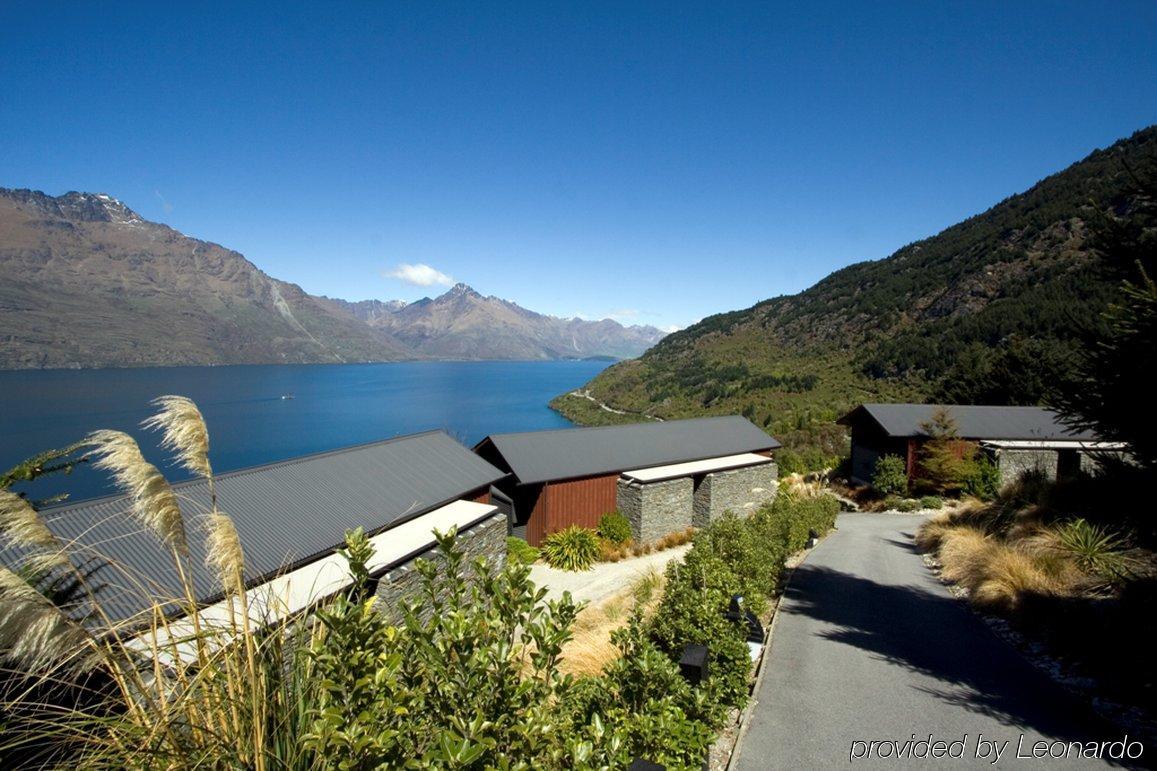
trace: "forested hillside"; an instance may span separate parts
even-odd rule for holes
[[[588,386],[592,397],[617,409],[661,418],[742,412],[789,441],[796,438],[837,451],[837,434],[829,422],[841,411],[859,402],[902,399],[992,403],[1029,404],[1043,400],[1051,384],[1066,376],[1072,356],[1101,323],[1100,316],[1117,291],[1123,268],[1098,258],[1093,234],[1108,217],[1128,217],[1140,180],[1157,180],[1157,127],[1150,126],[933,237],[905,246],[886,259],[855,264],[836,272],[800,294],[770,299],[747,309],[713,316],[668,337],[638,360],[621,363],[605,371]],[[555,401],[555,407],[583,422],[598,422],[601,411],[574,396]]]

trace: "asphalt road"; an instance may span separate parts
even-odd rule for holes
[[[923,517],[891,514],[850,514],[839,517],[838,530],[823,541],[797,570],[780,607],[754,711],[739,747],[738,770],[880,767],[991,768],[995,758],[994,739],[1003,749],[996,767],[1096,768],[1119,764],[1080,757],[1028,759],[1035,742],[1116,741],[1123,736],[1039,672],[957,600],[928,572],[910,539]],[[944,742],[944,755],[931,757],[938,741]],[[1150,763],[1153,747],[1145,747],[1142,762]]]

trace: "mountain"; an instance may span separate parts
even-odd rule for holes
[[[741,412],[785,436],[826,425],[841,411],[862,401],[941,399],[960,402],[1035,403],[1065,374],[1074,354],[1100,322],[1100,314],[1115,296],[1120,278],[1136,267],[1109,265],[1097,255],[1090,233],[1136,209],[1137,180],[1157,181],[1157,127],[1150,126],[933,237],[905,246],[885,259],[854,264],[836,272],[799,294],[770,299],[746,309],[717,315],[667,337],[638,360],[616,364],[587,385],[585,395],[562,395],[553,404],[565,414],[586,423]],[[601,410],[599,402],[628,416]]]
[[[459,283],[439,297],[423,299],[407,304],[372,301],[353,304],[355,313],[376,328],[386,331],[418,353],[435,358],[468,359],[547,359],[604,357],[627,358],[637,356],[663,337],[663,332],[651,326],[624,326],[612,320],[591,321],[559,318],[530,311],[512,302],[493,296],[483,296],[465,284]]]
[[[148,221],[109,195],[71,192],[55,198],[36,191],[0,189],[0,258],[5,280],[0,286],[0,368],[27,368],[373,361],[414,358],[412,351],[349,313],[303,291],[301,287],[269,277],[238,253]]]
[[[0,351],[0,369],[263,363],[312,363],[386,361],[423,358],[532,359],[637,355],[663,335],[650,327],[623,327],[612,321],[588,322],[543,316],[494,297],[483,298],[466,287],[457,287],[441,297],[410,304],[372,300],[354,303],[309,295],[296,285],[271,278],[234,250],[187,236],[163,224],[149,222],[110,195],[72,192],[55,197],[37,191],[0,188]]]

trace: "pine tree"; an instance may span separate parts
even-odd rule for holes
[[[1149,403],[1152,391],[1151,376],[1157,369],[1157,287],[1152,277],[1157,255],[1157,186],[1139,183],[1137,192],[1121,207],[1122,215],[1107,216],[1099,224],[1093,240],[1106,268],[1121,273],[1131,268],[1121,285],[1119,297],[1104,315],[1106,332],[1085,348],[1078,359],[1073,377],[1064,383],[1052,400],[1067,425],[1078,430],[1093,430],[1102,440],[1128,443],[1133,460],[1147,469],[1157,468],[1157,419]]]

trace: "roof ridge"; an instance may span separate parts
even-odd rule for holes
[[[442,434],[460,446],[467,452],[478,457],[472,451],[450,436],[445,429],[437,428],[414,433],[401,435],[292,457],[266,463],[253,465],[214,474],[214,480],[241,477],[275,468],[291,466],[328,457],[340,455],[428,435]],[[76,508],[89,506],[126,497],[124,493],[117,492],[110,494],[70,501],[45,508],[44,513],[63,513]],[[171,484],[172,490],[179,491],[206,484],[204,477],[193,477]]]
[[[712,421],[727,419],[741,419],[751,423],[748,419],[741,415],[732,414],[672,419],[668,420],[642,421],[634,423],[616,424],[597,426],[572,426],[556,428],[488,434],[481,441],[488,439],[492,440],[499,437],[511,437],[533,435],[543,435],[555,433],[584,432],[592,432],[609,429],[623,429],[650,426],[659,426],[680,423]]]

